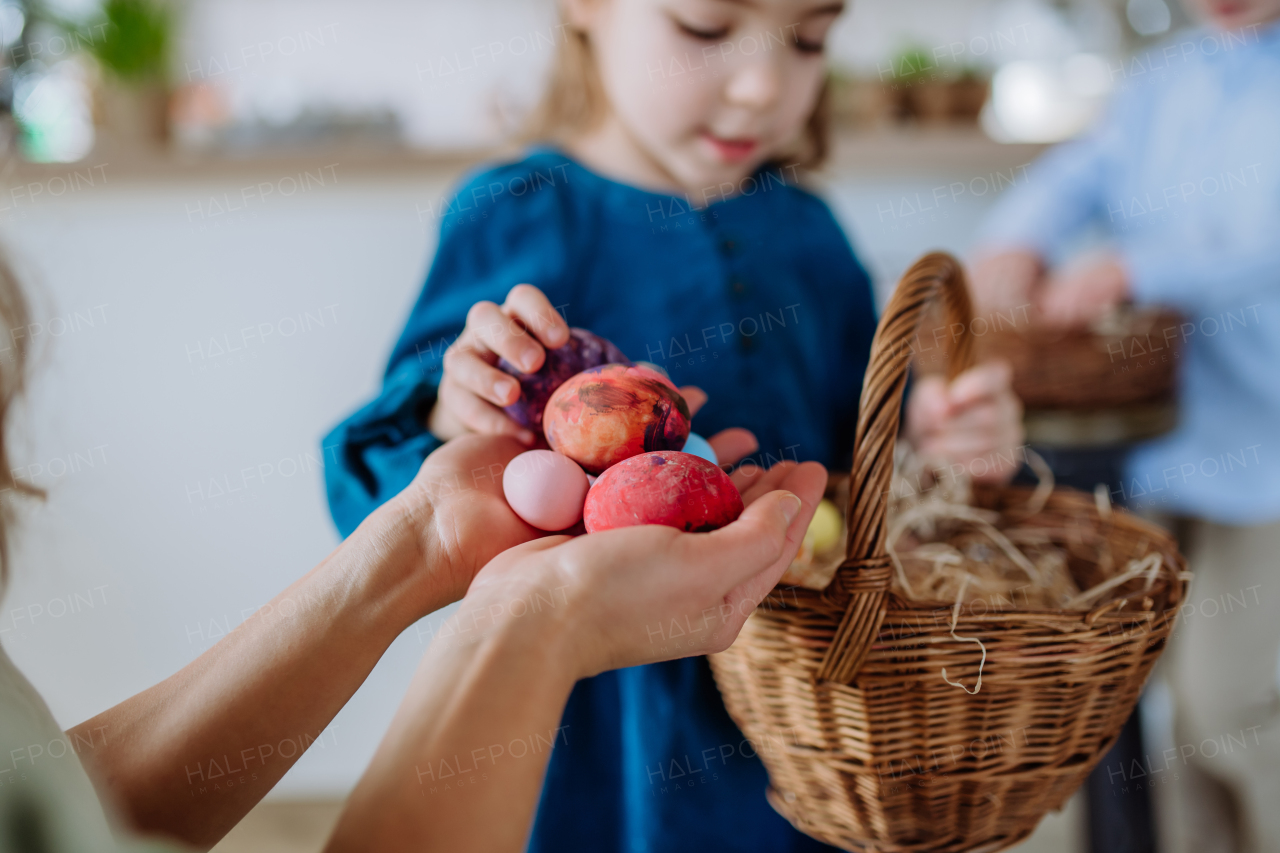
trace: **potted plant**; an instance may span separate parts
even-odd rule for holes
[[[153,147],[168,141],[169,59],[173,27],[172,10],[154,0],[106,0],[101,11],[101,19],[89,29],[98,35],[86,46],[102,69],[102,115],[106,133],[119,144]]]

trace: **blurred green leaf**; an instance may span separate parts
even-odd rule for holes
[[[167,76],[169,52],[172,29],[172,15],[165,5],[147,0],[107,0],[102,9],[105,25],[102,38],[93,41],[89,49],[102,65],[121,80],[130,83],[164,83]]]
[[[901,50],[893,60],[894,77],[904,82],[910,83],[926,79],[931,71],[935,71],[937,67],[925,48],[915,45],[910,45]]]

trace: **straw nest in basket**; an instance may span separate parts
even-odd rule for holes
[[[984,607],[994,610],[1092,610],[1107,601],[1138,603],[1152,590],[1162,571],[1180,574],[1149,541],[1125,558],[1124,566],[1117,566],[1107,539],[1088,533],[1085,518],[1070,534],[1071,526],[1054,531],[1037,522],[1055,488],[1052,471],[1036,453],[1026,450],[1026,461],[1040,479],[1022,507],[1012,507],[1005,513],[975,506],[974,485],[966,475],[954,475],[947,464],[933,465],[899,445],[888,513],[888,551],[894,567],[893,593],[904,599],[920,602],[944,602],[960,608]],[[822,591],[827,587],[843,557],[843,537],[822,553],[803,546],[780,583]],[[847,502],[848,478],[833,478],[827,494],[836,504]],[[1099,515],[1105,518],[1112,513],[1107,489],[1101,485],[1093,497]],[[1082,561],[1095,567],[1084,579],[1071,568]]]

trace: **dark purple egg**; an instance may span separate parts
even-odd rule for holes
[[[572,377],[585,370],[607,364],[622,364],[630,366],[632,362],[610,341],[583,329],[571,327],[569,341],[561,347],[547,351],[544,363],[537,372],[526,374],[504,359],[499,359],[498,368],[520,380],[522,394],[518,400],[504,409],[515,422],[541,435],[543,414],[547,401],[559,386]]]

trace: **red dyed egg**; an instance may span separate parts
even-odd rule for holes
[[[584,509],[584,520],[587,531],[592,532],[645,524],[661,524],[689,532],[703,532],[717,529],[737,519],[745,507],[740,494],[728,476],[719,467],[700,457],[677,451],[659,451],[640,454],[620,462],[605,471],[588,492]]]
[[[543,417],[543,428],[550,447],[574,460],[590,473],[598,474],[618,462],[641,453],[663,450],[681,450],[690,432],[690,414],[686,402],[672,383],[662,375],[646,367],[611,364],[584,371],[564,382],[549,398]]]

